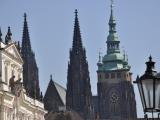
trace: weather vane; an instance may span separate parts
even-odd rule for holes
[[[101,47],[99,50],[99,62],[101,62],[101,53],[102,55],[101,51]]]
[[[114,1],[115,0],[111,0],[111,7],[113,7]]]
[[[114,4],[114,0],[111,0],[111,4],[113,5]]]

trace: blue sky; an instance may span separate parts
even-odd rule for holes
[[[39,73],[40,83],[41,89],[44,93],[48,84],[50,74],[52,74],[54,80],[63,86],[66,86],[67,70],[67,65],[69,58],[69,50],[72,45],[73,32],[74,18],[74,10],[78,8],[79,14],[79,18],[83,44],[85,46],[87,53],[87,59],[89,63],[89,68],[93,94],[97,93],[96,87],[97,79],[97,73],[96,75],[99,48],[103,54],[103,56],[106,52],[106,43],[108,32],[108,22],[110,14],[110,0],[43,0],[0,0],[0,24],[2,31],[4,37],[7,31],[7,27],[11,26],[13,36],[12,38],[17,41],[17,40],[21,41],[22,37],[23,17],[24,12],[26,12],[28,16],[28,22],[32,47],[36,55],[37,62],[39,69]],[[159,45],[160,37],[159,39],[160,31],[160,14],[159,16],[160,8],[159,6],[160,2],[159,0],[115,0],[114,14],[116,18],[118,35],[121,42],[121,50],[125,49],[125,50],[129,57],[129,64],[132,66],[131,71],[133,74],[133,80],[135,80],[135,77],[144,73],[145,69],[145,61],[147,61],[150,54],[153,56],[154,61],[156,61],[156,70],[159,71],[160,69],[160,57],[159,53],[160,49]],[[141,108],[141,103],[139,99],[139,94],[135,86],[135,91],[137,102],[138,116],[144,116]]]

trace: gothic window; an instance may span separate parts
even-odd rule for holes
[[[115,78],[115,73],[111,73],[111,77],[112,79]]]
[[[116,104],[117,103],[119,99],[118,95],[114,92],[113,92],[110,97],[110,99],[111,103]]]
[[[121,78],[121,73],[117,73],[117,78]]]
[[[107,79],[109,79],[109,74],[107,72],[105,75],[106,80]]]
[[[8,80],[8,69],[6,65],[5,67],[5,81],[7,84]]]
[[[119,113],[120,111],[120,99],[119,92],[117,90],[113,89],[109,92],[109,109],[110,113],[115,115]]]

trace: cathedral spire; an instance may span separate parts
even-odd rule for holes
[[[66,103],[67,109],[76,111],[77,112],[83,117],[86,119],[91,120],[93,120],[93,115],[92,96],[90,82],[89,71],[88,67],[88,63],[86,59],[86,52],[84,48],[83,48],[81,36],[79,23],[78,18],[78,13],[76,9],[75,12],[75,21],[74,25],[73,42],[72,48],[70,51],[70,60],[68,64],[67,83],[66,99]]]
[[[76,51],[81,49],[82,47],[82,43],[81,36],[79,23],[78,16],[78,11],[76,8],[75,13],[75,17],[74,30],[73,43],[73,49]]]
[[[24,13],[24,24],[23,31],[22,44],[22,54],[25,50],[26,51],[30,52],[31,51],[31,47],[29,34],[28,27],[27,19],[27,15],[28,14]]]
[[[52,77],[52,73],[50,76],[50,80],[54,81],[53,80]]]
[[[40,99],[41,99],[40,96],[39,78],[38,71],[38,67],[36,63],[35,55],[31,47],[31,44],[29,34],[27,19],[27,16],[25,12],[24,14],[24,24],[23,28],[22,45],[21,52],[24,63],[23,66],[23,78],[24,88],[25,88],[28,95],[33,98]]]
[[[12,33],[11,32],[10,26],[9,25],[7,34],[9,39],[11,40]]]
[[[11,42],[12,42],[11,37],[12,35],[11,30],[9,25],[7,34],[5,38],[5,43],[7,44]]]
[[[113,13],[113,0],[111,2],[111,12],[109,21],[109,25],[110,29],[109,32],[111,33],[115,33],[116,31],[116,23]]]
[[[102,62],[106,64],[110,64],[109,65],[105,65],[107,70],[120,69],[119,64],[120,64],[119,61],[121,61],[121,67],[124,69],[130,69],[130,66],[128,65],[128,61],[126,61],[126,56],[123,55],[120,50],[120,41],[118,37],[118,35],[116,29],[116,22],[113,12],[113,0],[111,0],[111,4],[110,9],[111,11],[109,21],[108,23],[109,27],[109,32],[106,43],[107,43],[107,51],[106,55],[101,59],[103,59]],[[99,69],[102,69],[101,66],[100,67],[98,63]],[[112,61],[112,66],[111,64]]]
[[[109,34],[107,38],[107,54],[118,53],[120,53],[119,45],[120,41],[119,42],[118,36],[116,30],[116,23],[113,13],[113,0],[111,0],[111,12],[109,21],[108,26],[109,24]]]

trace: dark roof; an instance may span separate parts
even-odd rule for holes
[[[53,82],[58,93],[60,98],[61,98],[62,101],[65,106],[66,104],[66,89],[54,81]]]
[[[54,92],[56,92],[60,99],[64,106],[65,104],[66,106],[66,89],[62,86],[56,82],[54,80],[53,82],[52,76],[51,74],[50,79],[50,81],[47,88],[44,98],[44,99],[48,97],[46,96],[52,96],[53,98],[52,94],[53,96]]]

